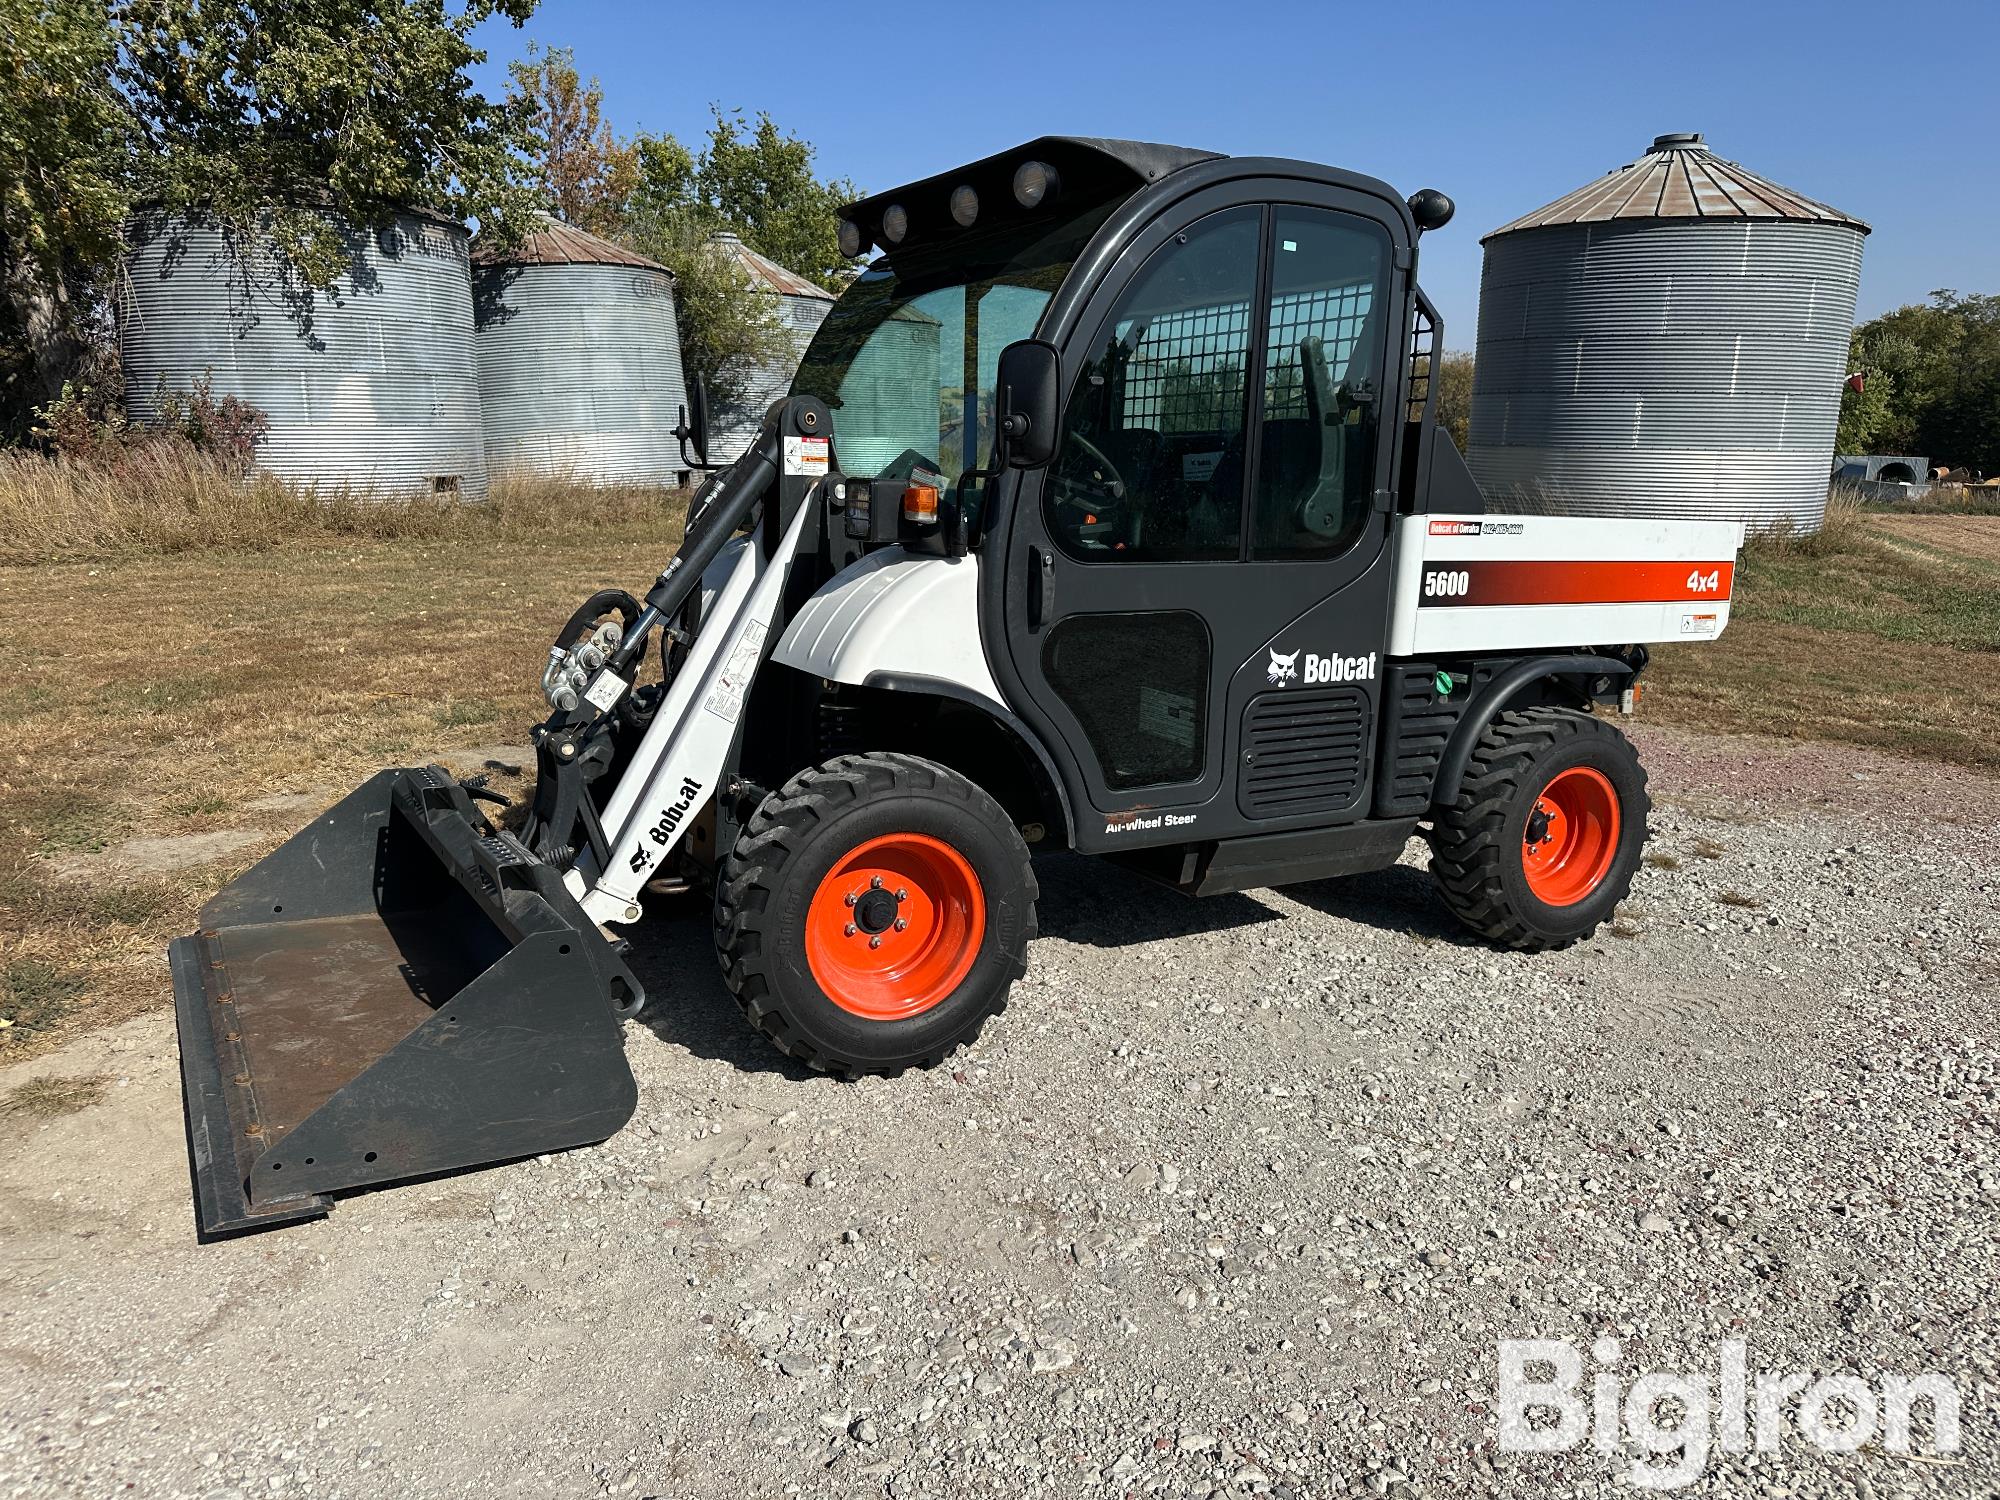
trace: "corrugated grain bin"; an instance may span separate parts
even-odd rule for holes
[[[674,431],[686,400],[672,275],[654,261],[573,226],[550,220],[520,245],[504,251],[475,250],[476,347],[489,469],[572,476],[596,482],[670,484],[685,473]]]
[[[141,213],[129,224],[128,284],[120,300],[120,338],[128,411],[140,421],[153,418],[161,391],[184,393],[206,375],[216,396],[234,394],[270,415],[269,439],[258,451],[258,464],[286,480],[390,496],[432,491],[484,497],[486,478],[475,362],[467,231],[453,220],[417,211],[400,211],[378,228],[348,228],[349,268],[330,293],[306,294],[255,237],[241,244],[218,226],[179,216]]]
[[[791,356],[748,368],[743,392],[732,401],[715,403],[711,417],[710,463],[728,463],[741,454],[754,436],[767,408],[788,393],[801,356],[835,301],[834,294],[777,264],[748,247],[734,234],[723,232],[713,236],[714,243],[732,257],[755,289],[776,299],[778,316],[792,338]]]
[[[1867,225],[1711,154],[1698,135],[1666,135],[1640,159],[1486,236],[1467,460],[1491,500],[1570,513],[1743,520],[1758,528],[1817,529],[1823,516]]]

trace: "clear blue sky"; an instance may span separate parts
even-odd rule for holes
[[[1451,347],[1472,346],[1482,233],[1638,155],[1659,132],[1701,130],[1717,153],[1870,222],[1859,312],[1865,318],[1943,287],[2000,293],[2000,0],[1904,0],[1900,3],[1682,3],[1348,5],[1085,0],[1062,4],[647,4],[640,0],[547,0],[523,31],[489,26],[481,82],[498,91],[504,63],[532,41],[574,48],[581,72],[600,78],[613,127],[672,133],[695,145],[706,131],[709,103],[770,114],[818,148],[821,172],[879,190],[1047,133],[1127,136],[1219,150],[1321,160],[1384,178],[1405,193],[1435,185],[1457,199],[1457,219],[1425,242],[1422,279],[1446,318]]]

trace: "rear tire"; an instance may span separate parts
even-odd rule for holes
[[[1447,904],[1466,926],[1496,944],[1522,950],[1560,949],[1592,934],[1628,894],[1647,836],[1647,776],[1630,742],[1611,724],[1576,710],[1543,707],[1503,713],[1483,734],[1473,754],[1456,805],[1434,812],[1431,868]]]
[[[795,777],[756,808],[725,864],[717,888],[714,930],[724,979],[751,1022],[787,1054],[815,1068],[845,1076],[935,1065],[1004,1007],[1011,984],[1025,972],[1026,946],[1035,934],[1036,886],[1025,845],[1009,816],[982,788],[943,766],[901,753],[840,756]]]

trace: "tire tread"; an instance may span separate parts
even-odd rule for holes
[[[839,811],[862,801],[917,792],[949,797],[983,822],[1006,818],[988,794],[974,783],[936,763],[903,753],[878,752],[843,755],[800,772],[757,807],[724,863],[717,883],[714,913],[715,940],[725,983],[752,1026],[789,1057],[811,1068],[845,1078],[872,1072],[896,1077],[909,1066],[934,1067],[959,1044],[975,1042],[988,1019],[1004,1010],[1010,986],[1025,974],[1027,946],[1037,934],[1035,903],[1039,893],[1024,845],[1018,848],[1027,910],[1017,941],[1003,950],[1005,983],[996,988],[997,998],[936,1050],[891,1069],[817,1047],[792,1024],[777,996],[765,964],[762,920],[774,890],[813,832]]]
[[[1622,733],[1605,721],[1574,709],[1542,706],[1502,712],[1484,732],[1471,757],[1456,804],[1436,811],[1431,839],[1431,868],[1446,904],[1464,925],[1493,943],[1520,950],[1547,950],[1570,946],[1583,935],[1554,940],[1531,924],[1507,891],[1501,875],[1506,860],[1518,857],[1504,836],[1506,821],[1523,793],[1521,777],[1544,753],[1562,743],[1596,738],[1615,740],[1629,757],[1639,782],[1637,815],[1643,821],[1650,809],[1645,772]],[[1615,867],[1607,878],[1616,884],[1612,908],[1629,893],[1635,869]]]

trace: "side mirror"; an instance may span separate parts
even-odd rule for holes
[[[1442,228],[1454,216],[1455,204],[1450,197],[1438,190],[1426,188],[1418,191],[1407,202],[1418,232],[1427,232]]]
[[[998,359],[995,397],[997,421],[996,450],[1000,464],[1017,469],[1038,469],[1048,464],[1054,456],[1060,422],[1058,354],[1052,345],[1034,340],[1022,340],[1004,347]]]
[[[689,461],[690,468],[700,468],[707,464],[709,445],[709,413],[705,385],[700,375],[695,375],[687,382],[687,403],[679,407],[679,419],[674,434],[680,443],[684,461]]]

